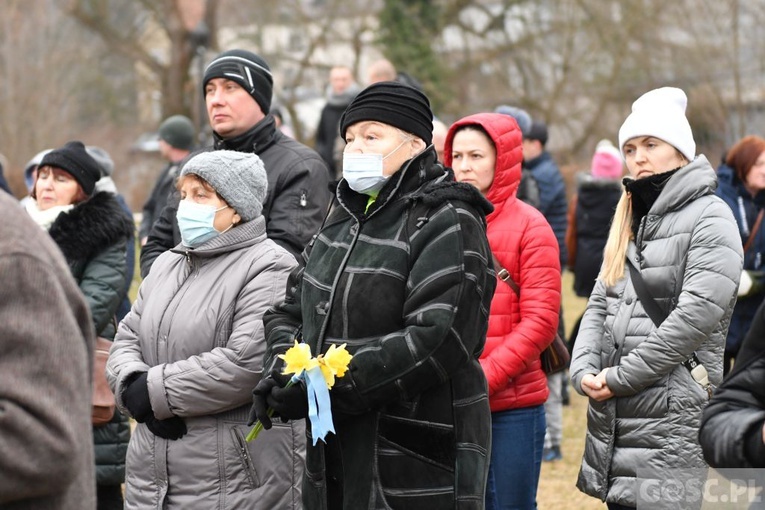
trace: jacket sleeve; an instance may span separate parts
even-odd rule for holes
[[[345,377],[338,379],[331,394],[333,409],[345,414],[359,414],[371,409],[378,409],[389,403],[412,399],[426,390],[445,382],[479,356],[484,344],[488,323],[489,308],[496,284],[484,225],[472,208],[464,204],[447,204],[433,212],[429,220],[411,240],[411,261],[406,294],[403,298],[403,328],[372,341],[354,354]]]
[[[176,237],[175,232],[177,230],[176,221],[177,208],[180,200],[180,195],[175,191],[168,199],[167,204],[160,215],[155,221],[151,229],[146,243],[141,250],[140,259],[141,278],[146,278],[150,271],[151,267],[158,256],[166,251],[171,249],[176,245],[175,241]]]
[[[606,287],[602,279],[597,279],[583,316],[572,354],[569,370],[572,386],[580,395],[585,395],[581,387],[581,382],[584,376],[588,374],[596,375],[602,371],[602,345],[605,328],[605,322],[607,314],[606,302]]]
[[[126,266],[126,241],[123,240],[103,250],[93,257],[87,264],[79,283],[80,289],[84,295],[89,306],[93,319],[96,333],[100,334],[110,324],[121,301],[125,285],[127,271]]]
[[[246,284],[239,293],[233,313],[232,331],[226,345],[176,362],[157,365],[148,370],[148,386],[154,415],[160,420],[174,416],[187,417],[213,414],[242,406],[251,400],[251,391],[259,380],[262,369],[265,346],[262,316],[266,310],[283,299],[288,275],[296,265],[294,258],[280,250],[272,255],[264,254],[258,266],[252,269]]]
[[[524,231],[520,247],[520,277],[518,281],[520,289],[520,320],[489,355],[482,357],[480,361],[487,380],[490,394],[507,386],[507,382],[528,369],[529,365],[539,358],[540,353],[549,345],[555,336],[558,326],[561,297],[561,281],[557,247],[557,242],[551,229],[545,220],[540,216],[536,216],[539,220]],[[492,313],[503,313],[496,302],[492,304]],[[494,250],[498,257],[502,256],[502,250]],[[497,285],[506,285],[503,281]],[[514,292],[511,299],[515,299]]]
[[[676,306],[660,326],[652,331],[645,340],[620,359],[619,364],[607,372],[607,384],[616,396],[633,395],[662,378],[691,356],[720,324],[729,309],[734,306],[743,260],[742,247],[731,211],[725,204],[715,198],[702,212],[691,234],[681,291]]]
[[[150,274],[142,281],[135,301],[132,306],[130,311],[118,325],[117,331],[112,345],[107,363],[106,374],[109,384],[115,396],[116,404],[123,414],[131,416],[125,407],[122,397],[126,385],[126,381],[131,379],[131,375],[137,372],[147,372],[149,368],[148,364],[144,361],[139,338],[139,328],[144,307],[144,296],[150,293],[155,282]]]
[[[565,237],[567,226],[567,207],[565,183],[559,169],[550,156],[549,158],[533,170],[533,174],[538,183],[540,192],[540,209],[552,228],[559,246],[560,263],[561,267],[565,267],[567,259],[567,249],[565,241]]]
[[[313,154],[300,159],[285,172],[277,176],[278,181],[274,187],[275,193],[270,209],[264,212],[268,237],[291,253],[297,259],[314,234],[318,231],[326,214],[331,194],[328,188],[329,174],[325,163],[317,154]]]
[[[703,413],[699,435],[699,439],[706,460],[710,466],[717,468],[732,468],[765,467],[765,447],[762,432],[765,421],[765,353],[765,306],[760,306],[737,358],[733,370],[716,391]]]
[[[0,293],[0,442],[0,508],[13,501],[50,496],[65,491],[80,473],[82,456],[86,453],[82,439],[89,436],[89,420],[72,419],[73,413],[82,414],[90,410],[90,397],[88,349],[93,343],[92,325],[86,307],[72,280],[68,292],[62,284],[62,277],[70,278],[69,274],[56,274],[54,267],[64,269],[65,265],[54,266],[29,254],[0,256],[0,281],[4,290]]]

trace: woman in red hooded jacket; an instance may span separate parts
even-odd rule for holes
[[[556,332],[559,318],[561,280],[558,244],[550,226],[539,211],[517,199],[516,194],[521,177],[522,135],[516,121],[510,116],[492,113],[480,113],[463,118],[450,126],[445,145],[445,164],[453,168],[456,179],[476,186],[495,208],[487,218],[487,235],[497,266],[506,270],[512,280],[498,281],[491,307],[486,343],[480,362],[487,378],[492,416],[492,453],[486,497],[486,509],[534,509],[545,433],[544,403],[548,395],[547,380],[539,360],[540,354],[551,342]],[[513,283],[517,284],[518,292],[513,289]]]

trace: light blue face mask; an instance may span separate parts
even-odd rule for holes
[[[385,183],[390,177],[383,174],[383,161],[398,150],[410,139],[405,139],[398,146],[385,156],[381,154],[359,153],[343,153],[343,178],[347,181],[350,188],[357,192],[370,195],[375,194],[383,187]]]
[[[221,234],[214,228],[214,220],[217,212],[230,207],[226,206],[216,209],[212,206],[197,204],[188,200],[182,200],[178,206],[177,219],[182,240],[183,245],[187,247],[196,247]]]

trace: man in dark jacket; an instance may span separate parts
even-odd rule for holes
[[[285,248],[298,258],[304,247],[319,228],[329,205],[328,171],[324,162],[315,151],[284,135],[276,127],[275,119],[269,113],[271,102],[273,81],[270,69],[265,60],[249,51],[236,49],[219,54],[206,68],[203,83],[208,115],[214,138],[213,150],[223,149],[256,153],[264,163],[268,177],[268,192],[263,208],[268,237]],[[152,228],[141,255],[141,274],[145,277],[157,256],[178,244],[180,240],[176,217],[179,195],[175,193]]]
[[[293,272],[284,303],[263,315],[267,341],[264,373],[271,373],[254,390],[254,412],[267,428],[272,425],[266,411],[266,401],[282,419],[304,419],[308,412],[306,389],[301,383],[286,388],[276,355],[284,352],[299,335],[315,354],[325,353],[331,345],[345,344],[353,356],[346,374],[335,381],[331,394],[335,431],[317,442],[320,432],[310,428],[303,486],[303,502],[305,510],[417,508],[483,509],[489,457],[491,421],[485,377],[478,361],[485,341],[490,303],[496,285],[485,228],[485,215],[493,209],[473,186],[453,181],[453,175],[437,162],[432,143],[432,115],[426,95],[397,82],[380,82],[359,93],[339,121],[347,144],[343,167],[344,177],[337,189],[338,203],[312,247],[305,269]]]
[[[194,139],[195,131],[194,126],[190,119],[182,115],[174,115],[164,120],[160,125],[158,132],[159,138],[159,151],[161,156],[169,162],[161,171],[148,199],[143,206],[143,212],[139,232],[139,237],[142,247],[146,242],[154,222],[158,219],[167,203],[168,197],[172,195],[177,177],[179,173],[181,163],[189,154],[194,145]]]
[[[330,71],[329,75],[330,87],[326,103],[322,110],[315,136],[315,146],[316,150],[328,166],[329,170],[330,180],[334,181],[340,179],[341,166],[335,162],[337,141],[339,137],[339,120],[348,105],[360,90],[354,81],[351,69],[346,66],[334,66]]]

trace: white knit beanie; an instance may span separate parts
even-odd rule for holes
[[[693,161],[695,157],[696,146],[690,125],[685,115],[687,103],[687,97],[682,89],[671,87],[663,87],[646,92],[632,104],[632,112],[627,118],[619,130],[619,150],[624,154],[624,144],[632,138],[644,136],[652,136],[670,144],[683,154],[688,161]]]

